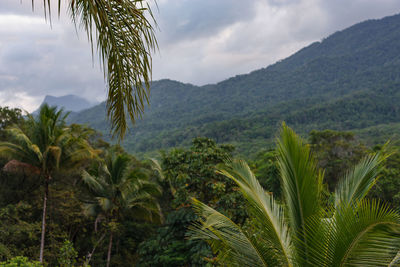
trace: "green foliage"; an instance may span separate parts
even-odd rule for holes
[[[279,168],[277,160],[277,152],[274,150],[268,150],[270,151],[261,152],[257,154],[255,159],[250,166],[253,170],[255,175],[265,190],[273,193],[273,194],[276,199],[280,199],[282,194],[281,189],[279,172]]]
[[[78,255],[77,251],[74,249],[73,245],[69,240],[65,240],[60,250],[60,254],[58,260],[60,267],[73,267],[76,263],[76,259]]]
[[[30,261],[28,258],[20,256],[17,256],[5,262],[0,262],[0,266],[3,267],[39,267],[43,266],[40,262],[34,261]]]
[[[264,190],[245,162],[240,160],[228,161],[219,168],[219,172],[233,180],[239,187],[242,194],[246,200],[249,219],[245,226],[241,227],[216,210],[197,200],[193,200],[197,213],[201,216],[199,221],[192,226],[192,238],[206,240],[217,255],[218,262],[223,265],[236,266],[387,266],[393,263],[400,248],[400,239],[398,235],[400,228],[400,214],[381,201],[364,199],[366,195],[376,180],[386,157],[381,153],[371,154],[362,159],[359,164],[350,169],[347,174],[340,182],[335,193],[334,205],[324,205],[322,188],[323,172],[319,171],[315,160],[308,146],[287,126],[283,125],[277,149],[283,196],[285,201],[284,205],[279,204],[273,197]]]
[[[192,209],[188,208],[181,208],[168,214],[164,225],[158,227],[154,236],[150,238],[139,246],[139,254],[140,258],[137,266],[185,266],[189,264],[192,266],[206,266],[207,262],[206,259],[212,261],[213,256],[208,245],[204,242],[193,240],[188,240],[186,237],[186,232],[189,225],[197,218]]]
[[[38,258],[38,246],[40,238],[41,223],[40,222],[40,210],[33,205],[22,201],[16,204],[9,204],[0,208],[0,227],[1,231],[0,240],[0,256],[2,260],[9,259],[19,255],[23,255],[32,258]],[[34,196],[30,195],[30,202],[32,203],[36,202]]]
[[[381,177],[376,184],[372,189],[369,195],[372,198],[377,198],[381,199],[387,203],[391,204],[394,209],[400,207],[400,171],[400,147],[391,147],[392,153],[386,161],[381,173]]]
[[[213,207],[218,207],[221,211],[233,217],[235,221],[243,222],[247,216],[243,208],[243,201],[237,191],[237,186],[222,175],[215,172],[215,166],[231,155],[234,147],[225,145],[220,146],[210,139],[204,138],[195,138],[190,149],[175,149],[167,153],[162,153],[162,169],[164,177],[164,195],[161,201],[163,210],[168,213],[166,223],[157,228],[154,236],[140,245],[139,250],[140,259],[139,266],[148,266],[149,262],[151,266],[184,266],[189,264],[193,266],[204,266],[213,262],[213,256],[207,244],[201,241],[186,240],[185,236],[187,228],[197,217],[191,208],[190,200],[193,196],[201,199]]]
[[[72,173],[80,168],[84,161],[95,157],[97,153],[89,144],[87,138],[86,131],[79,127],[75,127],[68,128],[65,121],[67,114],[63,114],[63,110],[57,110],[57,107],[50,107],[45,103],[41,108],[37,117],[29,115],[23,128],[17,125],[13,125],[6,130],[10,137],[7,142],[0,142],[0,155],[10,159],[4,169],[10,173],[16,173],[19,175],[29,175],[37,178],[43,189],[43,203],[42,226],[40,244],[40,253],[39,260],[43,263],[45,241],[46,237],[47,202],[49,195],[49,189],[50,183],[54,183],[56,172],[63,168],[65,169],[70,168]]]
[[[359,142],[351,132],[342,132],[330,130],[318,131],[314,130],[310,132],[310,143],[313,151],[317,159],[319,168],[325,169],[325,181],[328,185],[330,191],[334,190],[339,179],[345,175],[345,171],[358,162],[367,154],[367,148]]]
[[[251,165],[251,172],[242,161],[231,161],[231,168],[221,165],[235,153],[232,145],[219,145],[207,138],[196,138],[189,149],[176,149],[161,153],[160,165],[155,161],[144,163],[126,154],[121,147],[113,147],[101,140],[96,140],[97,136],[92,130],[80,125],[65,125],[64,129],[70,129],[73,139],[87,139],[102,151],[92,151],[101,158],[100,162],[82,161],[73,171],[60,168],[53,172],[48,201],[46,246],[44,252],[46,263],[50,266],[81,266],[89,263],[93,266],[106,266],[110,232],[113,236],[111,264],[117,266],[214,266],[224,260],[222,255],[230,255],[231,260],[241,258],[242,267],[247,265],[258,266],[253,258],[226,251],[218,242],[210,245],[202,240],[187,238],[187,228],[200,218],[194,211],[191,198],[195,197],[205,202],[207,206],[196,203],[197,210],[210,215],[207,225],[223,222],[224,231],[235,233],[242,231],[243,236],[231,240],[238,248],[246,244],[246,251],[250,251],[255,240],[259,240],[260,251],[265,247],[271,248],[262,257],[272,257],[273,266],[278,266],[283,259],[272,255],[286,255],[290,258],[303,257],[304,252],[289,251],[286,246],[302,247],[303,240],[317,240],[312,250],[318,251],[319,246],[333,245],[338,237],[342,239],[334,249],[329,248],[330,253],[342,253],[339,248],[344,248],[371,223],[384,219],[388,222],[396,220],[396,214],[391,213],[389,206],[397,208],[399,204],[398,195],[400,168],[399,147],[391,147],[392,155],[381,165],[381,178],[377,181],[371,178],[377,172],[367,172],[368,166],[372,167],[378,163],[371,158],[348,173],[354,179],[364,173],[368,179],[357,178],[360,186],[353,195],[363,196],[375,181],[377,185],[370,190],[368,198],[381,198],[387,202],[362,201],[350,209],[338,208],[344,219],[334,216],[335,194],[330,194],[330,201],[326,201],[326,188],[318,186],[321,215],[328,224],[321,226],[318,220],[311,220],[305,231],[308,239],[298,236],[293,239],[287,219],[284,224],[281,218],[288,218],[285,191],[281,189],[287,182],[282,183],[278,159],[284,150],[265,150],[257,154]],[[32,259],[38,258],[38,242],[41,230],[43,182],[36,174],[27,172],[0,172],[0,260],[5,261],[17,256],[23,256]],[[325,181],[329,179],[329,173],[346,173],[342,170],[351,164],[342,159],[355,161],[354,157],[368,154],[369,149],[360,144],[352,134],[333,131],[315,131],[310,134],[312,144],[303,144],[301,148],[291,150],[301,153],[311,150],[320,162],[316,167],[327,166]],[[143,183],[159,181],[164,193],[157,197],[166,221],[160,225],[145,222],[136,210],[127,208],[120,195],[126,195],[127,187],[118,184],[131,174]],[[365,246],[369,239],[387,240],[384,226],[380,226],[362,237],[361,245],[349,250],[349,260],[365,262],[365,250],[376,258],[376,253],[385,250],[379,246]],[[99,192],[99,187],[88,188],[75,171],[85,169],[88,174],[106,188],[100,198],[93,198],[95,189]],[[348,184],[354,189],[354,183],[345,183],[335,196],[348,195]],[[310,265],[325,266],[316,254],[310,254]],[[306,203],[311,186],[302,186],[308,189],[299,196]],[[101,206],[103,197],[114,198],[115,203]],[[88,210],[95,211],[95,217],[82,216]],[[256,194],[260,198],[250,198],[252,189],[263,193]],[[278,249],[273,247],[277,240],[285,240]],[[275,229],[275,234],[263,232],[259,229]],[[357,212],[360,224],[355,224],[352,220]],[[340,224],[344,230],[338,233],[335,227]],[[326,238],[325,230],[331,233],[331,238]],[[298,160],[296,166],[305,165]],[[110,174],[115,176],[115,180],[110,180]],[[381,147],[377,146],[373,150],[380,151]],[[215,165],[219,167],[220,173],[216,172]],[[120,216],[110,218],[113,213]],[[209,232],[208,238],[215,238]],[[265,216],[270,217],[270,225]],[[105,191],[114,192],[108,195]],[[292,157],[288,162],[295,161]]]
[[[8,127],[15,124],[21,124],[23,121],[22,113],[21,109],[15,108],[10,109],[9,107],[0,107],[0,141],[4,141],[6,137],[6,133],[3,131]]]

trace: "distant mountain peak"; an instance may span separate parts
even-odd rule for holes
[[[60,108],[62,108],[66,111],[78,112],[92,107],[98,104],[98,102],[94,103],[76,95],[70,94],[68,95],[62,96],[56,97],[58,96],[46,95],[40,107],[41,106],[45,103],[46,103],[51,106],[56,106]],[[39,110],[37,110],[33,113],[35,113]]]

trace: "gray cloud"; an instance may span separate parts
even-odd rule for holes
[[[400,9],[400,0],[337,0],[333,1],[321,0],[177,0],[157,0],[159,11],[153,9],[160,31],[156,33],[161,51],[153,56],[153,79],[168,78],[196,84],[203,84],[216,82],[237,74],[246,73],[258,68],[264,67],[288,56],[302,47],[363,20],[377,18],[397,13]],[[36,108],[46,94],[56,95],[76,94],[91,100],[99,100],[105,97],[105,83],[96,56],[93,67],[89,44],[83,34],[77,35],[67,13],[63,12],[60,19],[54,16],[52,29],[43,19],[42,1],[36,1],[36,11],[32,13],[30,0],[19,1],[15,0],[0,0],[0,105],[21,106],[31,111]]]
[[[400,9],[400,1],[396,0],[381,0],[377,1],[373,0],[354,0],[350,1],[342,0],[337,0],[333,1],[321,1],[321,8],[324,12],[328,20],[327,31],[336,31],[367,19],[378,19],[382,17],[399,13]]]
[[[190,5],[189,1],[164,1],[160,7],[161,26],[166,25],[166,30],[160,36],[168,36],[172,38],[162,38],[160,42],[161,58],[155,57],[154,77],[172,78],[197,84],[202,84],[216,82],[234,75],[251,71],[258,68],[264,67],[286,57],[305,46],[328,36],[336,31],[341,30],[355,23],[372,18],[378,18],[397,13],[400,9],[400,1],[394,0],[384,0],[380,1],[368,0],[337,1],[315,0],[268,0],[248,1],[245,6],[242,1],[231,1],[219,4],[218,20],[214,16],[216,9],[210,7],[210,2],[214,3],[220,1],[197,1],[188,8],[184,5]],[[185,21],[189,17],[188,23],[183,23],[184,31],[178,27],[180,21]],[[213,22],[203,21],[203,14],[213,14],[206,18]],[[176,3],[185,10],[179,9],[172,3]],[[228,6],[229,11],[224,12],[224,6]],[[198,14],[192,11],[198,9]],[[239,14],[243,9],[243,16]],[[174,9],[179,10],[174,14]]]
[[[97,63],[93,67],[90,48],[84,35],[77,35],[74,26],[65,14],[59,19],[53,17],[52,26],[45,22],[42,14],[32,14],[29,1],[20,5],[13,3],[7,5],[2,1],[0,5],[0,50],[0,105],[22,105],[25,109],[32,111],[38,106],[46,94],[58,96],[68,94],[76,94],[92,100],[102,100],[105,95],[105,86],[102,73]]]
[[[159,36],[163,41],[170,42],[174,42],[182,40],[195,39],[206,37],[217,33],[222,29],[234,23],[251,19],[256,14],[255,6],[257,0],[238,1],[226,0],[211,1],[197,0],[180,0],[176,1],[161,1],[158,6],[160,12],[154,12],[161,30]]]

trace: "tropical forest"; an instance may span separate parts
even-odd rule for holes
[[[46,1],[17,4],[35,9],[38,4],[43,10],[46,23],[52,25],[66,8],[74,28],[84,32],[94,61],[99,61],[105,90],[105,101],[93,101],[78,94],[58,95],[48,94],[34,110],[11,104],[0,104],[0,266],[42,267],[135,266],[144,267],[291,266],[400,266],[400,14],[365,20],[323,37],[273,63],[249,72],[200,85],[169,79],[152,79],[158,65],[152,64],[153,54],[162,49],[162,39],[158,42],[157,22],[161,28],[165,21],[156,16],[167,2],[177,8],[179,1],[159,1],[159,10],[146,0],[80,0]],[[0,101],[8,78],[0,65]],[[58,29],[56,24],[48,29],[49,36]],[[3,39],[0,31],[0,60]],[[288,4],[284,1],[276,6]]]

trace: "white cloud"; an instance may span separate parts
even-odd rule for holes
[[[39,101],[43,100],[42,97],[36,97],[26,94],[28,93],[23,92],[1,91],[0,94],[0,106],[7,106],[15,108],[19,108],[26,111],[30,112],[34,111],[37,107],[37,103],[41,103]]]

